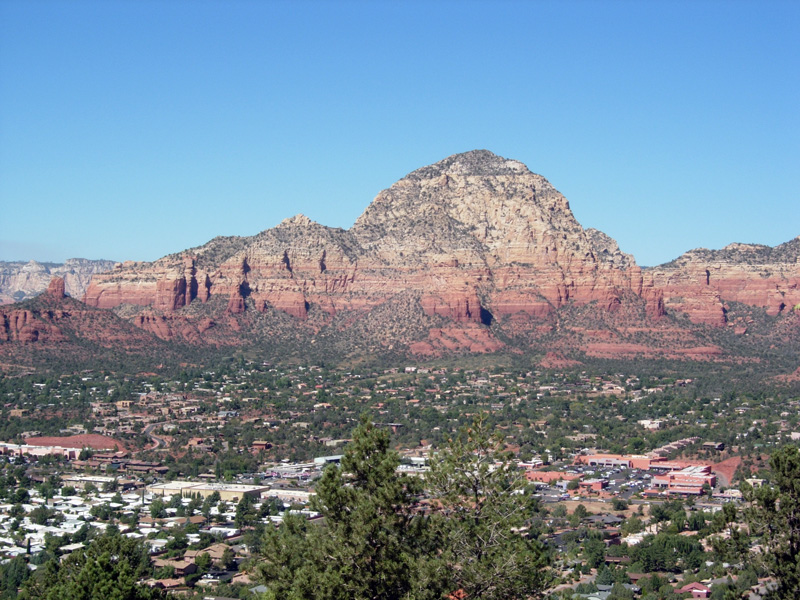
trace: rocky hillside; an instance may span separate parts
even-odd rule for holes
[[[504,159],[484,150],[453,156],[414,172],[379,194],[350,230],[328,228],[299,215],[251,238],[226,238],[150,263],[122,263],[110,273],[94,277],[84,301],[94,307],[113,308],[126,304],[152,307],[159,311],[176,311],[194,302],[205,302],[215,295],[226,298],[229,313],[275,308],[303,321],[312,306],[332,316],[342,311],[367,311],[402,293],[418,294],[425,314],[443,316],[455,322],[481,323],[491,319],[519,316],[546,317],[567,303],[599,302],[612,311],[628,291],[644,303],[653,318],[662,315],[661,297],[648,277],[602,233],[584,230],[575,219],[565,198],[544,179],[516,161]]]
[[[434,357],[455,352],[555,352],[615,358],[636,356],[719,360],[735,355],[736,337],[748,331],[739,320],[757,319],[745,306],[777,317],[788,315],[799,301],[798,239],[776,248],[736,245],[717,252],[696,250],[666,265],[643,271],[607,234],[580,226],[565,199],[549,182],[520,163],[480,150],[452,156],[413,172],[379,194],[349,230],[326,227],[300,214],[252,237],[218,237],[204,245],[148,262],[126,262],[93,277],[83,300],[91,308],[112,310],[117,316],[160,340],[210,347],[243,345],[271,355],[355,357],[385,353]],[[798,319],[786,318],[781,335],[790,340]],[[759,338],[772,345],[769,323],[759,323]],[[747,346],[755,357],[761,342]]]
[[[14,372],[37,366],[46,369],[81,370],[92,364],[102,364],[109,368],[150,369],[162,362],[177,361],[180,355],[173,346],[110,312],[89,307],[65,294],[65,281],[60,278],[54,278],[45,292],[36,297],[14,305],[0,307],[0,371]]]
[[[775,247],[752,244],[731,244],[720,250],[697,249],[689,251],[673,261],[648,270],[654,282],[663,292],[666,306],[674,311],[685,313],[695,322],[716,325],[725,325],[728,321],[726,303],[733,302],[765,308],[768,314],[774,316],[791,310],[800,303],[800,237]]]
[[[93,275],[109,271],[113,268],[115,262],[104,260],[90,260],[78,258],[66,259],[64,264],[52,263],[43,263],[35,261],[23,262],[8,262],[0,261],[0,304],[8,304],[25,300],[37,296],[46,290],[52,278],[57,277],[64,278],[67,294],[75,298],[82,298]]]

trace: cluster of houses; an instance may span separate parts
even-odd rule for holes
[[[246,573],[239,570],[239,566],[249,555],[249,548],[243,543],[242,530],[235,525],[237,502],[247,495],[255,511],[263,502],[283,501],[285,508],[307,503],[311,495],[309,491],[249,485],[179,481],[149,485],[128,481],[128,485],[122,486],[119,479],[110,476],[72,474],[62,477],[62,492],[44,497],[35,487],[29,490],[19,513],[12,503],[0,504],[0,560],[7,560],[16,556],[35,554],[45,549],[55,550],[62,558],[84,547],[84,540],[65,545],[59,542],[67,536],[86,538],[87,527],[104,531],[109,525],[108,514],[112,512],[124,536],[142,540],[149,548],[153,558],[154,576],[144,583],[173,592],[188,591],[187,577],[198,576],[192,585],[211,586],[223,582],[256,586]],[[196,498],[204,498],[214,494],[221,502],[211,508],[208,518],[202,514],[189,514],[176,508],[174,497],[178,496],[184,509]],[[175,532],[184,531],[189,548],[178,555],[166,553]],[[163,498],[162,503],[166,516],[151,516],[150,507],[157,498]],[[195,549],[190,547],[212,536],[216,543]],[[281,520],[281,514],[265,518],[265,522],[276,523]],[[45,518],[36,519],[37,509],[44,510]],[[199,572],[201,563],[205,566],[201,578]],[[316,514],[305,510],[312,519]]]

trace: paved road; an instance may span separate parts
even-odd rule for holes
[[[154,445],[150,450],[157,450],[166,447],[166,442],[161,438],[153,434],[152,431],[158,426],[164,423],[152,423],[143,430],[143,434],[148,436],[153,441]]]

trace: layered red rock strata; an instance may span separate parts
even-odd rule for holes
[[[608,237],[596,231],[583,229],[573,216],[566,199],[541,176],[533,174],[522,164],[481,150],[454,156],[414,172],[379,194],[350,230],[327,228],[299,215],[251,238],[219,238],[206,245],[150,263],[122,263],[110,273],[94,276],[84,301],[94,307],[112,308],[125,304],[148,306],[166,314],[217,295],[225,298],[229,313],[275,308],[303,321],[313,306],[332,316],[340,311],[366,311],[403,292],[418,293],[424,313],[462,323],[484,323],[493,318],[543,318],[569,303],[597,303],[606,310],[615,310],[628,290],[641,298],[653,319],[665,314],[661,295],[650,277]]]
[[[754,244],[732,244],[720,250],[697,249],[686,253],[674,261],[649,270],[655,285],[663,291],[666,307],[688,314],[693,322],[715,325],[726,324],[725,302],[736,302],[764,308],[768,314],[774,316],[792,309],[800,303],[800,237],[773,248]]]

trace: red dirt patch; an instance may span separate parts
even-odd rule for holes
[[[435,328],[430,330],[428,339],[411,344],[410,349],[412,353],[425,356],[437,356],[447,352],[460,351],[468,351],[472,353],[490,353],[501,349],[505,345],[498,340],[486,329],[479,327],[465,327]]]
[[[83,448],[88,447],[97,450],[126,450],[125,446],[119,441],[109,437],[97,434],[85,434],[80,435],[61,437],[33,437],[25,439],[25,443],[30,445],[47,446],[59,446],[69,448]]]
[[[781,382],[790,383],[797,381],[800,381],[800,366],[796,370],[791,373],[782,375],[774,376],[773,380]]]
[[[726,480],[725,485],[729,486],[733,478],[735,472],[741,463],[743,458],[737,456],[729,458],[719,463],[713,464],[713,472]]]

